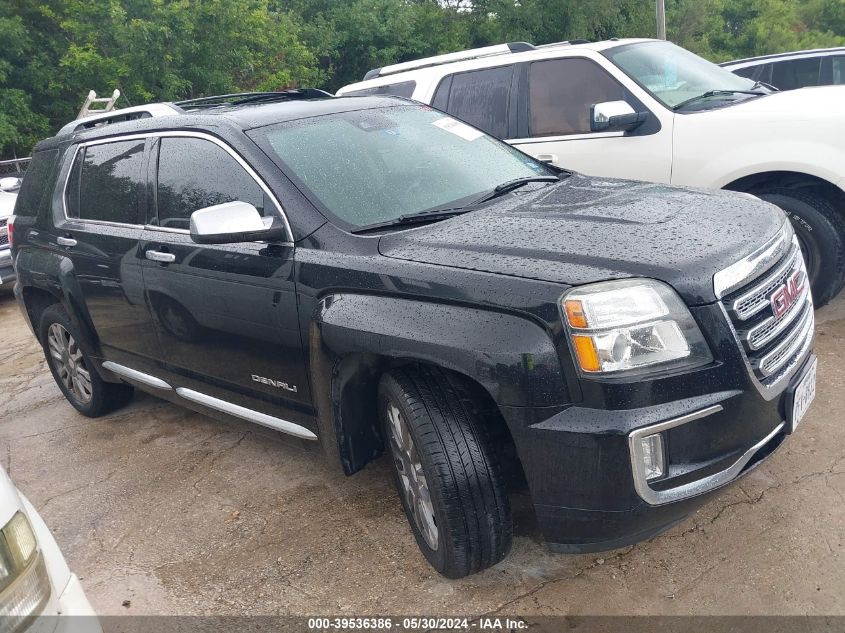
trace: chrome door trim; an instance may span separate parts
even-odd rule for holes
[[[244,407],[186,388],[177,387],[176,394],[185,399],[233,416],[300,438],[310,440],[316,440],[317,436],[311,431],[300,425]]]
[[[102,367],[120,376],[140,383],[153,388],[163,390],[172,390],[171,385],[164,381],[156,377],[122,365],[109,361],[102,363]]]
[[[289,240],[283,243],[288,244],[293,244],[293,234],[289,222],[280,202],[257,172],[232,147],[222,140],[208,133],[192,131],[155,131],[147,133],[123,135],[88,141],[76,145],[70,160],[62,192],[62,207],[65,220],[84,223],[98,223],[115,224],[119,226],[141,226],[143,225],[112,223],[68,217],[66,203],[67,188],[73,164],[80,149],[90,146],[117,142],[137,140],[145,140],[151,138],[199,138],[213,143],[230,155],[246,172],[262,190],[275,207],[277,213],[284,225]]]

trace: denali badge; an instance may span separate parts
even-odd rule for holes
[[[805,279],[803,271],[799,270],[794,272],[787,278],[786,282],[775,290],[770,297],[770,300],[775,318],[779,318],[786,314],[800,295],[804,287],[804,283]]]
[[[278,388],[283,389],[295,393],[298,391],[298,387],[296,385],[290,386],[288,383],[271,379],[264,377],[256,375],[251,375],[251,379],[256,382],[269,385]]]

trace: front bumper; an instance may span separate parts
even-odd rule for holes
[[[717,360],[711,365],[685,374],[643,383],[583,383],[584,401],[562,410],[501,407],[514,438],[544,536],[552,550],[566,552],[603,551],[647,539],[679,522],[706,502],[716,491],[750,471],[775,451],[787,436],[789,391],[801,380],[814,359],[811,336],[794,369],[777,386],[777,393],[761,389],[747,369],[741,352],[718,306],[708,306],[694,310],[697,320],[706,325]],[[662,432],[668,471],[662,478],[647,482],[632,458],[633,437]]]

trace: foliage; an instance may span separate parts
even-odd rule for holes
[[[104,95],[119,87],[123,95],[119,106],[246,90],[270,90],[306,85],[334,89],[361,78],[368,69],[415,58],[472,47],[519,40],[541,43],[580,38],[594,40],[615,37],[648,37],[654,34],[654,3],[650,0],[97,0],[0,0],[0,156],[25,155],[35,142],[74,117],[85,93],[92,88]],[[845,45],[845,0],[666,0],[669,39],[715,61],[813,47]]]

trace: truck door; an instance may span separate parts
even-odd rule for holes
[[[282,213],[268,189],[237,153],[218,139],[198,133],[169,133],[155,140],[150,162],[154,204],[142,238],[143,266],[146,292],[174,387],[180,387],[253,411],[273,415],[284,409],[287,420],[293,420],[310,406],[310,396],[298,323],[294,278],[294,247],[292,243],[271,244],[259,242],[202,246],[192,241],[189,233],[190,215],[201,208],[238,200],[252,204],[264,215]]]
[[[73,265],[73,275],[69,276],[78,284],[86,312],[103,356],[108,359],[142,371],[154,367],[160,351],[149,310],[144,298],[139,243],[143,228],[143,206],[145,194],[145,138],[129,140],[111,139],[104,141],[94,141],[77,147],[68,174],[61,208],[56,210],[56,245],[63,249]]]
[[[614,101],[625,101],[638,112],[648,111],[647,107],[615,77],[596,61],[585,57],[566,57],[530,62],[522,65],[522,78],[525,83],[520,91],[518,137],[508,140],[511,144],[541,160],[591,175],[669,183],[671,176],[672,146],[672,115],[666,116],[662,122],[653,111],[645,123],[630,132],[592,132],[590,127],[591,109],[595,104]]]

